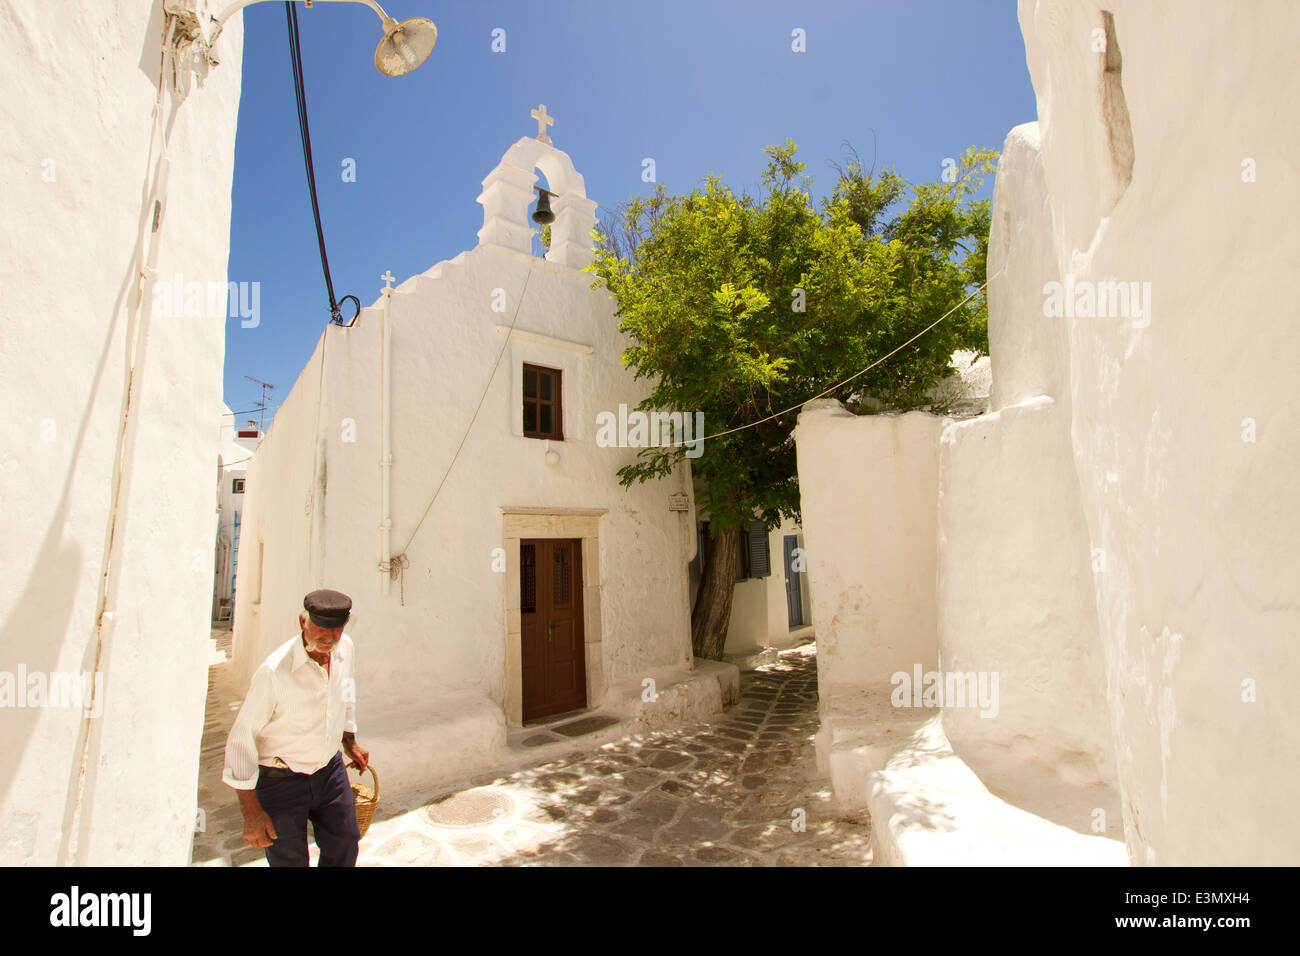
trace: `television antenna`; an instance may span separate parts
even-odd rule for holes
[[[264,415],[267,405],[268,393],[274,389],[274,385],[262,381],[251,376],[245,375],[245,378],[259,385],[261,389],[261,397],[257,401],[255,410],[259,412],[258,427],[259,434],[264,434]]]

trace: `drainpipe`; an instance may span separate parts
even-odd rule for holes
[[[382,291],[385,298],[382,326],[381,422],[382,443],[380,464],[381,472],[381,542],[380,569],[382,574],[381,592],[384,596],[390,593],[392,577],[391,570],[392,551],[391,470],[392,463],[391,446],[391,313],[392,288],[387,288]]]

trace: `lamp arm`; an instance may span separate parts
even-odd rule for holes
[[[214,44],[219,36],[224,25],[232,15],[253,3],[264,2],[264,0],[235,0],[216,18],[216,26],[211,43]],[[390,24],[396,25],[392,19],[375,0],[317,0],[317,2],[357,2],[366,4],[380,16],[386,32],[390,29]]]

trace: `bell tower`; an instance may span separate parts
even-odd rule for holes
[[[550,206],[556,218],[551,227],[551,246],[544,258],[549,262],[578,269],[590,262],[594,251],[590,232],[594,228],[596,203],[586,197],[583,177],[576,171],[569,156],[555,147],[547,133],[547,127],[554,124],[554,118],[547,114],[545,104],[529,114],[539,123],[536,137],[523,137],[507,150],[497,167],[482,181],[483,189],[477,200],[484,207],[484,223],[478,233],[479,245],[493,245],[531,255],[534,226],[527,213],[535,195],[534,184],[539,180],[534,170],[539,169],[545,174],[552,197]]]

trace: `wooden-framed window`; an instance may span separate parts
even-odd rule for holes
[[[563,440],[562,425],[562,371],[524,363],[523,368],[523,432],[526,437]]]
[[[232,481],[232,494],[243,494],[245,490],[245,483],[246,479],[242,478],[234,478]]]

